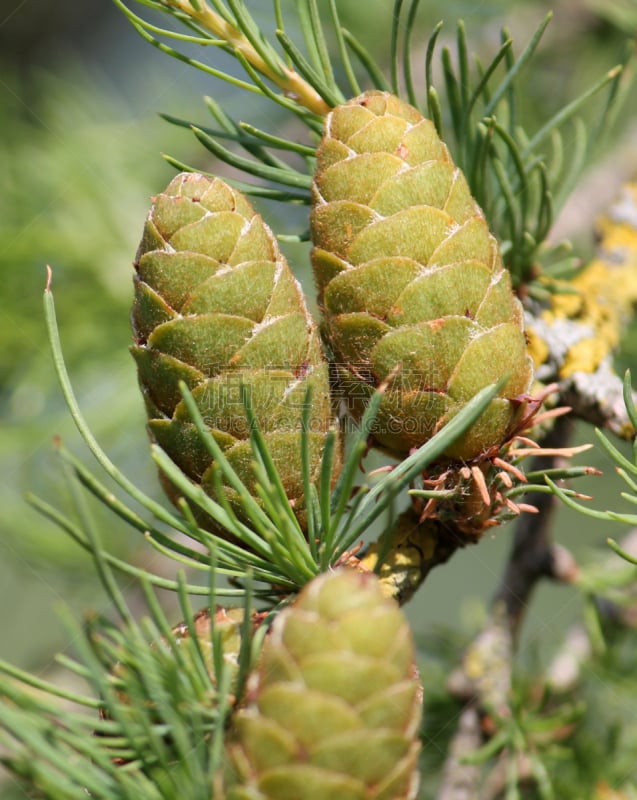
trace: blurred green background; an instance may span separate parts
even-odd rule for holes
[[[144,413],[128,348],[133,259],[150,196],[160,190],[174,172],[159,155],[163,151],[208,171],[217,169],[187,131],[167,125],[156,112],[205,121],[202,94],[211,94],[236,116],[247,113],[244,95],[163,55],[141,41],[110,0],[56,0],[5,0],[0,11],[0,160],[3,178],[0,204],[0,657],[45,674],[55,670],[52,653],[73,649],[56,612],[62,604],[77,612],[107,608],[90,560],[58,530],[28,507],[23,495],[29,490],[65,508],[71,503],[52,443],[56,435],[90,464],[91,458],[68,416],[53,372],[44,326],[41,301],[47,263],[51,265],[61,336],[71,377],[87,419],[109,456],[147,491],[160,496],[144,429]],[[445,35],[451,38],[458,17],[465,20],[470,46],[487,57],[496,50],[502,25],[512,30],[518,52],[550,7],[556,14],[535,61],[525,75],[523,114],[531,130],[622,58],[627,39],[637,26],[637,4],[632,0],[557,0],[553,2],[447,2],[423,3],[421,22],[423,42],[438,19],[446,20]],[[477,547],[457,555],[450,564],[436,571],[407,610],[417,632],[438,624],[471,631],[497,583],[512,530],[501,529]],[[591,252],[594,214],[637,169],[637,107],[634,90],[624,103],[613,130],[575,198],[558,222],[559,230],[575,237],[583,258]],[[543,586],[526,626],[523,651],[531,654],[557,640],[580,606],[575,591]],[[386,51],[391,7],[389,0],[340,0],[343,17],[380,59]],[[560,512],[556,528],[558,538],[580,555],[609,535],[621,536],[622,529],[600,528],[573,514]],[[137,536],[112,516],[95,509],[100,532],[110,549],[147,565],[154,559]],[[279,233],[303,226],[303,219],[273,205],[261,205],[265,217]],[[617,505],[618,485],[611,475],[587,484],[598,506]],[[249,107],[251,123],[275,130],[279,122],[270,106]],[[288,251],[311,296],[306,252],[298,247]],[[637,362],[637,336],[629,336],[618,369]],[[0,785],[2,798],[24,797],[19,788]],[[251,5],[269,21],[269,2],[256,0]],[[598,452],[586,461],[610,470],[610,463]],[[590,440],[592,432],[583,428],[577,437]],[[171,569],[155,560],[151,568]],[[587,109],[594,118],[598,100]]]

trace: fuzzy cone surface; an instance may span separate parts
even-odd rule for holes
[[[359,420],[373,391],[385,383],[386,389],[374,430],[375,441],[399,458],[428,440],[482,388],[509,376],[498,395],[470,431],[446,451],[451,459],[472,459],[503,443],[513,429],[519,409],[518,397],[529,393],[533,370],[526,349],[521,305],[512,291],[509,273],[503,266],[498,247],[460,169],[456,167],[434,127],[418,110],[387,92],[370,91],[334,109],[326,119],[324,136],[318,148],[311,217],[312,261],[325,322],[324,331],[338,377],[338,389],[352,415]]]
[[[230,748],[239,781],[228,793],[229,800],[404,800],[417,796],[417,765],[422,698],[414,658],[414,648],[409,625],[395,602],[384,597],[375,575],[342,570],[317,577],[303,590],[293,605],[278,615],[265,642],[258,668],[249,681],[247,706],[234,717],[235,742]]]
[[[177,385],[183,380],[191,391],[209,430],[244,483],[250,488],[254,483],[248,421],[243,398],[249,401],[257,423],[266,440],[290,501],[303,519],[301,465],[299,434],[307,388],[311,386],[310,453],[312,476],[318,478],[324,435],[332,426],[327,369],[316,329],[305,304],[300,285],[294,278],[271,231],[242,194],[219,179],[186,172],[174,178],[163,193],[154,198],[136,258],[135,296],[131,319],[136,343],[132,347],[149,419],[149,433],[188,477],[214,496],[213,461],[191,421]],[[238,515],[242,513],[231,488],[226,492]],[[174,488],[164,480],[169,495],[175,496]]]

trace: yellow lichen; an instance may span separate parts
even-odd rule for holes
[[[383,542],[372,544],[361,559],[360,564],[364,570],[377,571],[382,591],[387,597],[391,597],[403,604],[421,584],[423,571],[434,556],[438,538],[438,530],[436,525],[430,521],[418,523],[411,511],[407,511],[398,518],[388,553]],[[378,570],[378,560],[382,558],[382,564]]]
[[[597,256],[570,281],[557,282],[555,286],[563,290],[552,295],[550,306],[543,311],[541,318],[551,327],[558,321],[569,321],[578,326],[579,332],[567,348],[560,365],[559,376],[565,378],[579,371],[594,373],[599,366],[619,345],[623,329],[637,302],[637,227],[633,221],[637,216],[637,185],[629,185],[624,188],[624,194],[620,205],[614,207],[609,214],[598,221],[598,229],[601,235]],[[551,349],[538,330],[532,327],[527,331],[530,352],[537,366],[545,362],[551,354]]]
[[[535,369],[546,361],[549,355],[550,349],[547,344],[534,329],[529,328],[526,330],[527,338],[527,350],[533,361]]]

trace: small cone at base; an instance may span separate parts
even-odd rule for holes
[[[235,741],[228,750],[236,770],[235,783],[227,792],[228,800],[277,800],[299,798],[310,800],[405,800],[416,797],[418,785],[417,766],[422,698],[414,658],[414,647],[409,626],[396,603],[383,595],[376,576],[345,569],[317,577],[306,586],[294,603],[278,615],[263,646],[258,668],[250,680],[246,705],[233,719]]]

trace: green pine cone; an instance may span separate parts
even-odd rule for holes
[[[462,172],[454,165],[433,124],[411,106],[386,92],[370,91],[334,109],[327,118],[324,136],[318,149],[311,218],[312,260],[325,321],[325,337],[335,364],[341,395],[355,418],[360,418],[372,391],[384,384],[386,391],[373,433],[378,444],[399,457],[428,440],[482,388],[508,375],[507,382],[474,427],[447,451],[449,458],[472,459],[502,444],[513,430],[520,408],[515,399],[528,393],[532,379],[531,360],[527,357],[521,305],[512,292],[509,273],[503,266],[496,241],[490,233],[482,212],[472,197]]]
[[[229,608],[218,606],[211,620],[210,608],[204,607],[193,616],[194,631],[197,642],[193,642],[187,622],[182,622],[172,628],[172,632],[185,660],[190,663],[202,656],[212,685],[216,684],[215,671],[215,655],[213,643],[213,629],[219,638],[222,649],[225,668],[229,670],[231,675],[230,685],[234,692],[238,671],[239,654],[241,647],[242,633],[245,616],[245,609],[241,607]],[[193,664],[193,671],[197,668]]]
[[[300,285],[293,277],[271,231],[242,194],[220,180],[190,172],[178,175],[152,203],[136,259],[135,296],[131,319],[136,343],[132,348],[147,409],[150,435],[183,471],[213,497],[212,459],[197,434],[178,389],[179,380],[187,383],[207,425],[234,469],[249,487],[254,484],[248,422],[242,397],[242,387],[271,452],[289,499],[304,522],[299,436],[306,390],[311,387],[310,449],[312,476],[318,477],[325,433],[332,425],[327,368],[315,326],[306,307]],[[239,516],[242,512],[232,489],[226,491]],[[176,495],[173,487],[163,481],[170,496]]]
[[[264,645],[259,666],[248,683],[249,704],[234,719],[235,744],[230,747],[239,782],[229,791],[228,800],[406,800],[416,796],[418,780],[417,764],[422,697],[414,661],[414,648],[408,623],[396,603],[384,597],[375,575],[342,570],[317,577],[304,589],[293,605],[279,614]]]
[[[212,617],[209,608],[200,609],[193,617],[191,622],[193,637],[187,622],[183,622],[172,628],[170,640],[163,636],[147,646],[137,644],[133,647],[122,642],[108,653],[110,658],[115,653],[119,659],[112,670],[111,677],[119,703],[124,705],[130,713],[128,717],[129,730],[136,730],[143,736],[147,735],[149,722],[162,727],[162,734],[156,728],[152,735],[161,736],[166,748],[165,755],[168,760],[176,759],[170,721],[167,717],[167,706],[182,708],[185,716],[201,714],[206,709],[218,709],[220,701],[218,681],[219,664],[222,663],[224,687],[223,701],[234,705],[237,696],[239,673],[239,663],[245,628],[245,609],[217,607]],[[124,758],[116,752],[122,747],[121,737],[100,732],[107,746],[112,743],[115,763],[123,765],[135,760],[135,752],[139,753],[139,741],[133,748],[131,755]],[[105,704],[98,712],[102,720],[112,720],[112,705]],[[253,631],[261,624],[261,616],[254,611],[251,620]],[[208,675],[208,680],[202,680],[202,667]]]
[[[175,671],[182,668],[184,663],[192,669],[193,674],[197,672],[199,663],[203,660],[204,665],[210,679],[210,685],[201,687],[207,698],[214,703],[216,699],[216,683],[215,660],[220,655],[214,651],[212,630],[214,630],[222,647],[222,658],[225,669],[229,670],[231,693],[235,690],[239,670],[238,666],[245,615],[245,609],[240,607],[232,608],[217,607],[213,619],[208,608],[201,609],[193,616],[193,628],[197,642],[192,639],[187,622],[182,622],[172,628],[175,645],[179,646],[181,661],[180,665],[166,640],[162,638],[158,643],[154,642],[150,646],[158,661],[158,671],[167,682],[174,679]],[[114,669],[112,674],[126,685],[144,681],[137,665],[133,676],[129,660],[124,654]],[[123,691],[118,694],[124,703],[128,701],[128,694]],[[137,653],[132,653],[134,662]],[[254,620],[255,626],[259,620]]]

